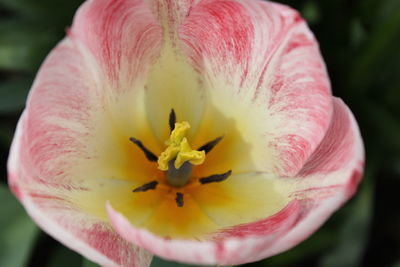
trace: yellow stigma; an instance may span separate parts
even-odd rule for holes
[[[175,123],[174,129],[171,133],[170,137],[165,143],[168,147],[161,154],[158,159],[158,168],[163,171],[167,171],[169,161],[175,159],[174,166],[177,170],[187,161],[194,165],[199,165],[203,163],[205,159],[205,151],[201,151],[193,150],[190,146],[186,137],[185,136],[190,126],[190,125],[187,121]]]

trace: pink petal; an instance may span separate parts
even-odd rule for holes
[[[231,108],[239,109],[241,103],[248,108],[263,110],[261,114],[246,114],[248,120],[263,122],[258,135],[264,136],[264,143],[257,144],[265,151],[272,150],[274,160],[266,159],[259,165],[264,165],[263,170],[269,171],[273,168],[283,175],[293,176],[298,172],[322,139],[330,121],[332,108],[329,79],[315,39],[304,21],[297,12],[285,6],[261,1],[226,1],[203,1],[192,7],[187,17],[178,28],[183,47],[192,63],[205,78],[204,83],[208,85],[210,98],[220,99],[213,104],[222,109]],[[248,112],[244,107],[242,114]],[[231,101],[232,97],[238,100]]]
[[[79,182],[86,177],[76,177],[71,173],[75,166],[93,156],[88,150],[89,141],[96,137],[96,119],[108,103],[117,98],[116,92],[125,92],[136,88],[143,80],[143,74],[158,54],[161,40],[161,29],[156,23],[149,10],[141,1],[99,1],[87,1],[79,10],[68,36],[50,54],[42,66],[33,85],[10,152],[8,167],[10,186],[32,217],[43,229],[65,245],[94,261],[105,266],[148,266],[152,256],[147,252],[126,242],[110,227],[109,223],[77,208],[71,197],[72,193],[88,190]]]
[[[34,172],[34,169],[26,170],[23,165],[25,159],[21,158],[21,151],[25,149],[22,145],[24,142],[23,130],[27,121],[26,110],[18,124],[14,140],[12,145],[8,162],[9,180],[10,187],[14,193],[24,206],[28,213],[33,219],[42,229],[68,247],[82,254],[87,258],[95,262],[104,266],[149,266],[153,256],[146,251],[127,242],[111,228],[109,224],[76,209],[63,194],[53,188],[49,190],[48,184],[36,184],[35,177],[30,177],[30,171]]]
[[[291,248],[301,242],[308,237],[326,221],[333,212],[339,208],[353,195],[362,176],[364,161],[364,151],[361,136],[356,121],[347,106],[340,99],[334,98],[333,102],[334,106],[333,117],[329,128],[323,140],[300,172],[298,178],[286,178],[289,179],[296,179],[295,183],[298,190],[293,193],[296,198],[301,200],[304,205],[297,223],[283,236],[267,250],[254,258],[254,260],[261,259],[281,252]]]
[[[300,177],[318,174],[330,173],[339,170],[349,164],[356,164],[354,168],[358,167],[361,172],[363,165],[364,153],[362,141],[355,119],[351,116],[351,112],[341,99],[334,98],[334,111],[330,126],[323,140],[311,156],[298,174]],[[357,158],[359,162],[355,161]]]
[[[136,85],[138,79],[143,79],[149,67],[149,62],[155,61],[159,54],[162,40],[162,30],[147,5],[141,0],[98,0],[94,1],[88,1],[83,4],[76,14],[72,28],[69,33],[69,36],[78,43],[83,45],[82,51],[86,53],[88,49],[92,55],[92,60],[99,64],[103,72],[113,84],[113,89],[121,91],[130,89],[131,85]]]
[[[289,249],[308,237],[327,220],[330,215],[342,205],[354,192],[361,175],[364,156],[360,134],[354,119],[348,109],[341,100],[334,99],[334,110],[332,122],[325,137],[308,163],[302,173],[307,175],[294,178],[285,178],[293,190],[292,195],[293,201],[286,207],[278,213],[268,218],[252,223],[241,225],[215,233],[208,241],[195,241],[168,239],[158,237],[146,231],[133,227],[124,216],[117,212],[109,204],[107,207],[110,219],[117,232],[131,242],[146,249],[151,252],[166,259],[191,263],[226,265],[236,265],[258,260],[268,257]],[[330,165],[328,169],[323,168]],[[324,151],[330,153],[320,153]]]

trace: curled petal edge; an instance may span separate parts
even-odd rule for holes
[[[112,208],[110,202],[106,205],[110,220],[116,231],[126,239],[134,244],[142,247],[154,254],[168,260],[172,260],[186,263],[212,265],[229,265],[246,263],[252,260],[251,255],[254,254],[254,249],[258,252],[266,246],[270,246],[285,232],[289,231],[290,227],[297,221],[298,213],[300,206],[298,201],[291,201],[281,212],[266,219],[273,221],[282,221],[268,235],[261,238],[257,236],[245,237],[236,237],[219,239],[218,234],[214,238],[207,241],[200,241],[163,238],[155,235],[146,230],[136,228],[120,213]],[[265,224],[265,221],[260,222]]]

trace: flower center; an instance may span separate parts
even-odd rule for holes
[[[222,136],[211,141],[202,146],[197,150],[192,149],[186,137],[187,132],[190,128],[190,124],[186,121],[180,122],[176,122],[176,114],[172,108],[169,118],[169,124],[171,132],[169,139],[164,143],[167,145],[166,149],[162,152],[158,158],[149,150],[143,145],[143,143],[135,138],[131,137],[130,140],[140,148],[149,161],[157,161],[159,170],[164,171],[167,185],[174,188],[179,188],[184,187],[188,184],[192,177],[192,165],[200,165],[204,163],[207,154],[222,138]],[[202,177],[197,180],[197,185],[203,185],[208,183],[219,182],[223,181],[231,175],[232,171],[230,170],[224,173],[212,175],[207,177]],[[147,191],[156,189],[159,183],[158,181],[152,181],[138,187],[133,190],[134,193]],[[184,194],[181,192],[176,192],[176,205],[179,207],[183,207],[184,203]]]

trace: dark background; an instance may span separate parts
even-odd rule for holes
[[[400,267],[400,119],[400,33],[400,0],[394,0],[294,0],[282,2],[297,8],[308,22],[320,43],[332,82],[333,94],[342,98],[350,107],[358,120],[365,143],[367,156],[365,175],[358,194],[343,208],[339,211],[316,233],[297,247],[285,253],[247,266],[325,266],[379,266]],[[36,227],[7,188],[6,163],[9,147],[18,118],[24,106],[25,99],[36,72],[47,53],[65,34],[65,30],[71,23],[73,14],[82,1],[76,0],[0,0],[0,158],[1,162],[0,207],[0,267],[36,266],[47,267],[80,266],[97,266],[63,246]],[[175,266],[178,265],[155,258],[151,266]]]

